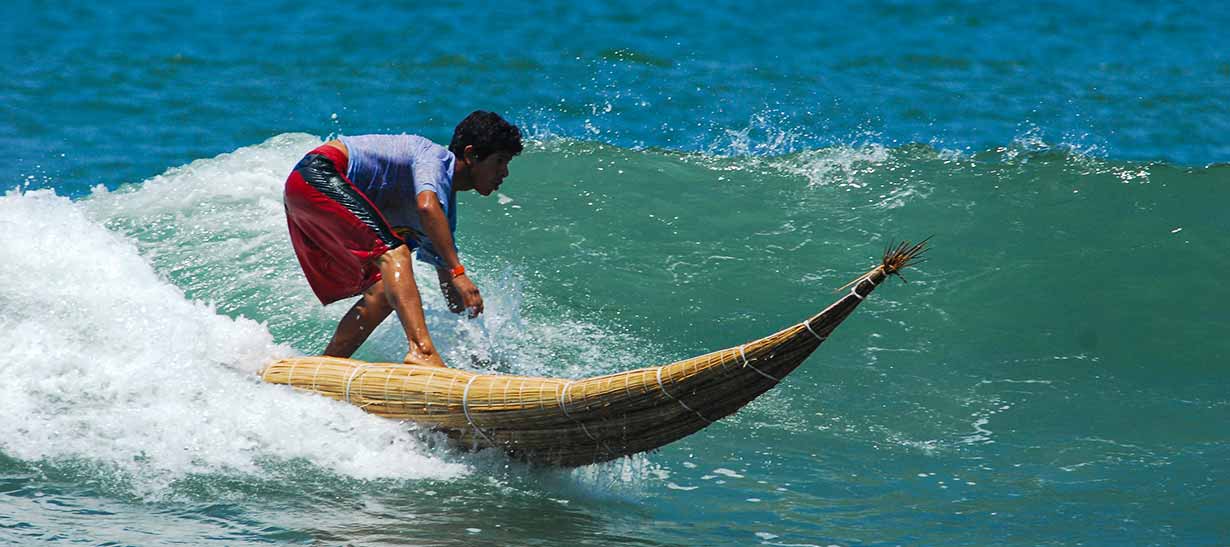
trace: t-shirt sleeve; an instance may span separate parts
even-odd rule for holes
[[[447,198],[451,190],[451,173],[447,172],[452,168],[451,154],[442,147],[433,147],[418,157],[414,163],[412,174],[414,183],[414,192],[416,197],[424,191],[434,191],[442,208],[447,211],[448,206]]]

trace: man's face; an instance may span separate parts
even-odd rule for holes
[[[484,196],[488,196],[495,192],[503,182],[504,178],[509,174],[508,165],[512,158],[511,154],[504,152],[495,152],[475,164],[472,170],[475,190]]]

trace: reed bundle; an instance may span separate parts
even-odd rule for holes
[[[354,404],[375,415],[404,420],[443,431],[463,446],[476,449],[497,447],[520,459],[552,465],[576,466],[605,461],[657,448],[695,432],[731,414],[771,388],[803,362],[885,278],[916,262],[925,250],[926,240],[913,246],[906,242],[886,249],[883,262],[847,286],[852,290],[815,316],[759,340],[669,364],[584,379],[571,379],[483,374],[458,369],[360,361],[327,357],[302,357],[273,362],[261,372],[263,381],[289,385]]]

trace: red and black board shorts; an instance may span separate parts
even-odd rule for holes
[[[386,252],[405,244],[393,231],[384,217],[364,194],[346,178],[347,162],[344,152],[331,146],[323,145],[308,153],[295,167],[285,183],[284,200],[291,240],[296,255],[310,286],[324,305],[361,293],[380,279],[380,273],[374,261]]]

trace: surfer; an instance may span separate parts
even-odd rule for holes
[[[356,295],[363,294],[341,320],[323,355],[348,358],[390,313],[396,311],[410,346],[404,362],[446,367],[430,337],[411,264],[411,251],[417,249],[417,258],[434,266],[450,311],[475,317],[483,311],[483,299],[459,259],[453,236],[456,228],[456,192],[473,190],[486,197],[496,191],[508,174],[508,162],[522,150],[520,130],[493,112],[474,111],[456,126],[450,145],[446,148],[415,135],[368,135],[338,138],[312,150],[295,167],[285,183],[284,201],[292,244],[308,283],[323,305]]]

